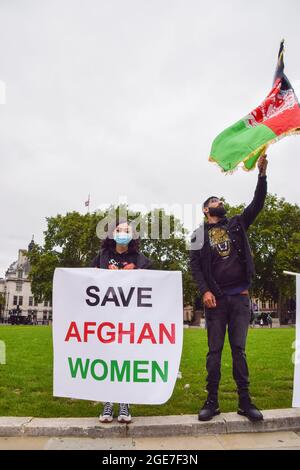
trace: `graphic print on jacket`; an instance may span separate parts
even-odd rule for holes
[[[245,263],[238,254],[236,249],[229,236],[227,224],[223,224],[216,226],[210,226],[208,233],[212,256],[212,273],[215,280],[221,288],[238,286],[246,283],[246,268]]]
[[[218,254],[222,257],[227,257],[230,255],[231,247],[231,242],[228,234],[226,229],[222,227],[214,227],[216,228],[211,228],[209,231],[209,236],[210,246],[211,246],[213,250],[217,250]]]
[[[134,253],[130,254],[127,252],[123,253],[111,253],[111,256],[109,257],[108,264],[108,269],[115,270],[125,269],[126,270],[132,269],[136,269],[136,261],[137,255]]]

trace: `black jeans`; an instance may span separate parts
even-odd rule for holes
[[[207,327],[209,353],[208,351],[206,364],[207,372],[207,390],[210,396],[216,398],[221,377],[221,358],[227,326],[228,326],[228,335],[231,348],[233,365],[233,376],[236,382],[240,399],[241,398],[248,396],[249,382],[249,373],[247,364],[245,351],[246,341],[250,319],[250,300],[248,295],[240,294],[236,295],[225,295],[216,300],[216,307],[212,308],[205,308],[206,323]]]

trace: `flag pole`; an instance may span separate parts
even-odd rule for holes
[[[85,205],[87,208],[87,213],[89,213],[90,203],[90,194],[89,192],[88,199],[89,200],[85,201]]]

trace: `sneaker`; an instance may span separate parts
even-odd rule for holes
[[[120,403],[119,405],[119,409],[118,422],[123,423],[130,423],[131,421],[131,416],[129,410],[129,406],[128,404]]]
[[[198,417],[199,421],[208,421],[212,419],[212,418],[217,415],[221,413],[220,412],[218,401],[209,399],[207,399],[204,404],[202,408],[199,412]]]
[[[239,407],[237,412],[238,414],[246,417],[251,421],[255,422],[264,420],[263,419],[263,415],[257,407],[252,403],[250,399],[248,400],[239,402]]]
[[[109,402],[106,402],[104,405],[103,411],[102,415],[99,416],[99,421],[103,423],[108,423],[113,421],[113,403]]]

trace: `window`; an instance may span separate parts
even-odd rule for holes
[[[29,301],[28,305],[31,306],[33,306],[33,297],[31,296],[29,296]]]
[[[38,306],[38,302],[35,298],[34,300],[34,305],[35,307]]]
[[[262,309],[265,309],[266,307],[266,302],[264,301],[262,301]]]
[[[21,292],[22,290],[22,281],[18,281],[20,280],[16,281],[16,290],[17,292]]]
[[[15,307],[18,303],[18,298],[19,297],[15,296],[13,298],[13,304]]]
[[[44,301],[44,307],[48,307],[48,301]]]
[[[52,298],[49,302],[49,306],[52,307]]]
[[[47,312],[48,311],[43,311],[43,320],[47,320],[48,319]]]
[[[22,279],[22,270],[18,270],[18,271],[17,275],[19,279]]]
[[[23,296],[19,296],[19,305],[22,306],[23,304]]]

